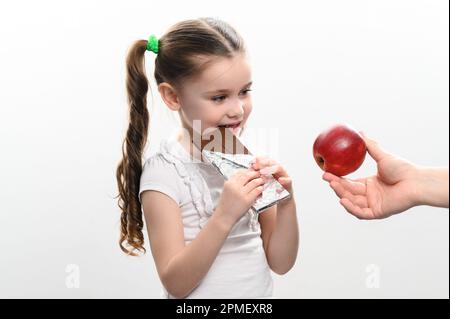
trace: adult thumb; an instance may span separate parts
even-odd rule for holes
[[[385,151],[379,146],[378,142],[368,137],[365,133],[361,131],[360,133],[364,140],[367,148],[367,150],[371,157],[377,162],[379,161],[387,155],[389,154]]]

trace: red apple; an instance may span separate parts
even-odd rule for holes
[[[345,176],[357,170],[364,161],[366,153],[366,145],[363,139],[359,133],[350,127],[344,124],[339,124],[331,127],[321,133],[314,142],[313,149],[313,154],[316,161],[322,170],[329,172],[337,176]]]

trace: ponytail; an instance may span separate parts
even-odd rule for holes
[[[145,144],[146,146],[149,121],[149,114],[147,108],[147,102],[148,82],[145,72],[145,62],[144,57],[146,50],[147,40],[139,40],[132,45],[127,56],[126,63],[126,86],[129,110],[129,122],[125,138],[122,144],[122,159],[119,164],[116,171],[116,176],[119,193],[118,205],[121,210],[121,220],[119,244],[121,249],[128,255],[137,256],[133,251],[137,250],[145,253],[143,231],[143,219],[139,197],[140,178],[142,171],[142,160]]]

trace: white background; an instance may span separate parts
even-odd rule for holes
[[[233,1],[18,1],[0,4],[0,135],[1,159],[0,198],[0,297],[115,298],[159,298],[160,285],[151,254],[139,258],[125,257],[118,248],[119,213],[115,172],[127,123],[124,63],[128,47],[134,40],[147,38],[152,33],[160,36],[174,23],[182,19],[206,16],[219,17],[233,25],[245,39],[250,53],[254,84],[254,110],[248,127],[277,135],[278,151],[274,155],[293,176],[301,232],[301,243],[297,265],[285,276],[275,275],[275,297],[294,298],[449,298],[449,215],[446,209],[419,207],[384,221],[360,221],[346,213],[327,184],[321,180],[321,173],[311,155],[312,143],[321,130],[336,122],[346,122],[374,137],[387,149],[418,164],[434,166],[449,166],[449,110],[449,1]],[[154,90],[154,104],[149,103],[152,118],[147,156],[158,148],[160,139],[176,128],[178,115],[171,113]],[[379,272],[379,288],[368,288],[366,283],[372,263]],[[364,176],[375,172],[373,161],[369,158],[353,176]],[[153,75],[154,54],[146,54],[148,75]],[[79,273],[79,288],[68,288],[66,282]]]

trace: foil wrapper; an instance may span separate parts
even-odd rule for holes
[[[233,133],[222,131],[223,135],[221,135],[232,139],[230,143],[219,143],[219,152],[217,149],[211,150],[203,148],[201,152],[204,159],[211,163],[226,180],[227,180],[240,170],[251,168],[251,161],[255,158],[243,144],[239,140]],[[291,195],[272,175],[269,174],[264,177],[266,181],[263,187],[263,191],[252,206],[251,210],[257,213],[260,213],[281,201],[290,197]],[[227,147],[227,145],[232,145],[233,147]],[[235,152],[239,149],[238,153]]]

